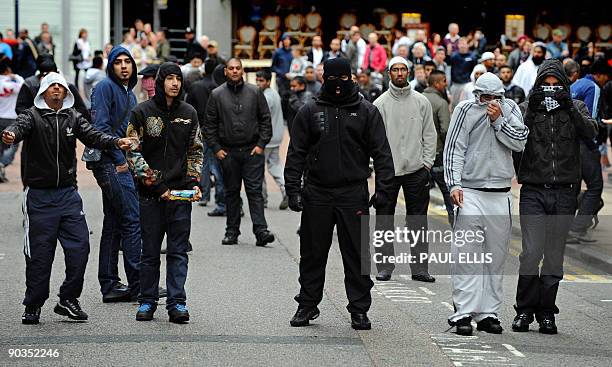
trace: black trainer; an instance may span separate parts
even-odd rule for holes
[[[456,334],[464,336],[471,336],[473,331],[473,329],[471,323],[471,317],[465,317],[463,318],[458,320],[454,322],[453,322],[449,320],[448,322],[450,326],[455,326],[456,328]]]
[[[71,319],[75,320],[84,321],[88,320],[88,316],[82,309],[77,299],[69,300],[65,299],[59,301],[56,305],[54,309],[55,313],[60,315],[69,317]]]
[[[424,273],[420,274],[412,275],[412,280],[416,281],[433,283],[436,279],[428,273]]]
[[[139,321],[151,321],[157,308],[157,304],[146,303],[142,303],[139,307],[139,308],[136,315],[136,320]]]
[[[290,321],[290,325],[293,327],[300,327],[309,325],[309,320],[315,320],[320,314],[320,310],[316,307],[307,307],[299,306],[294,316]]]
[[[503,328],[501,327],[500,322],[499,320],[493,317],[488,317],[478,322],[477,323],[477,330],[484,331],[488,333],[499,334],[503,333]]]
[[[381,281],[388,281],[391,279],[392,271],[387,269],[382,269],[376,276],[376,280]]]
[[[176,304],[175,306],[168,310],[169,320],[170,322],[175,323],[179,323],[179,324],[188,322],[190,317],[187,307],[183,304]]]
[[[523,313],[519,313],[514,319],[512,323],[512,330],[515,332],[525,332],[529,331],[529,326],[533,321],[533,315],[531,314]]]
[[[238,242],[238,235],[233,233],[226,233],[225,236],[221,241],[222,245],[236,245]]]
[[[214,217],[222,217],[226,216],[226,211],[224,211],[218,208],[216,208],[206,214],[209,216]]]
[[[111,291],[103,295],[103,303],[127,302],[131,302],[131,292],[128,286],[125,285],[120,282],[116,282]]]
[[[41,309],[40,307],[36,306],[26,306],[24,312],[22,316],[22,324],[31,325],[35,324],[39,324]]]
[[[367,315],[367,313],[351,313],[351,327],[356,330],[370,330],[371,328],[371,323]]]
[[[557,334],[557,328],[555,323],[555,319],[553,315],[543,315],[539,321],[539,332],[543,334],[548,334],[550,335]]]
[[[256,244],[256,246],[262,247],[265,246],[269,243],[270,243],[274,242],[275,238],[274,234],[267,230],[264,230],[266,231],[262,231],[257,237]]]

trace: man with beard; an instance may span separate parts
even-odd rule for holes
[[[571,99],[569,81],[559,60],[551,59],[543,62],[539,68],[532,91],[527,100],[520,105],[525,124],[530,130],[527,143],[521,156],[514,159],[518,182],[522,184],[519,203],[522,238],[522,251],[519,257],[520,264],[515,309],[517,314],[512,324],[513,331],[526,332],[535,317],[540,325],[539,333],[556,334],[555,314],[559,313],[556,300],[559,283],[563,277],[563,263],[566,238],[576,210],[576,190],[581,180],[580,139],[591,140],[597,135],[597,126],[583,102]]]
[[[429,172],[433,165],[436,153],[436,144],[437,136],[432,114],[432,107],[426,97],[414,91],[408,81],[409,72],[408,63],[403,57],[397,56],[390,61],[388,71],[391,78],[389,89],[378,98],[374,103],[382,117],[393,158],[395,174],[390,187],[387,205],[375,207],[380,220],[376,225],[386,230],[392,230],[396,205],[400,187],[403,191],[406,205],[406,227],[410,230],[427,230],[428,225],[426,217],[430,199]],[[434,282],[435,278],[429,274],[427,262],[416,261],[410,264],[413,281]],[[389,281],[395,264],[388,262],[377,263],[377,280]],[[429,243],[422,238],[410,247],[411,256],[420,260],[422,254],[428,254]],[[393,242],[386,242],[375,250],[385,256],[394,256]]]
[[[326,265],[333,234],[336,226],[345,272],[345,284],[352,327],[358,330],[371,329],[371,324],[367,316],[371,303],[370,289],[374,285],[368,274],[370,266],[361,263],[361,259],[369,258],[368,248],[361,245],[362,236],[367,236],[367,225],[362,227],[362,215],[368,215],[368,188],[367,179],[370,175],[369,158],[373,157],[376,183],[373,199],[377,206],[383,207],[387,205],[388,189],[393,177],[393,162],[382,119],[377,109],[359,94],[357,85],[351,80],[351,67],[347,59],[337,58],[324,62],[324,82],[320,95],[300,109],[294,121],[285,169],[285,179],[290,209],[301,213],[299,281],[301,286],[299,294],[295,298],[299,305],[290,323],[293,327],[305,326],[319,316],[318,305],[322,299]],[[302,176],[305,184],[302,190]]]
[[[519,66],[512,80],[512,82],[522,88],[527,96],[528,95],[536,79],[539,67],[545,59],[546,51],[546,46],[540,42],[536,42],[533,47],[531,57]]]
[[[507,65],[502,65],[499,70],[499,78],[502,80],[505,92],[504,93],[505,98],[508,98],[514,101],[515,103],[520,104],[525,101],[525,93],[523,89],[517,85],[512,82],[513,76],[513,72],[511,67]]]
[[[227,63],[225,73],[228,81],[212,91],[208,101],[205,128],[206,142],[221,162],[225,186],[225,193],[227,213],[226,232],[222,241],[223,245],[237,245],[240,232],[240,193],[243,182],[248,200],[251,217],[253,224],[252,228],[256,238],[256,246],[265,246],[276,239],[268,229],[264,213],[262,188],[265,166],[265,148],[272,136],[271,115],[263,92],[253,85],[245,83],[243,79],[244,71],[241,59],[231,58]]]
[[[140,269],[140,293],[137,299],[140,305],[136,315],[136,321],[152,321],[159,300],[160,252],[163,239],[167,238],[166,271],[167,299],[166,304],[170,323],[186,323],[190,317],[186,304],[185,284],[188,270],[188,255],[192,202],[200,200],[201,194],[198,186],[202,161],[202,148],[197,113],[193,107],[182,100],[183,89],[181,69],[175,64],[167,62],[161,65],[156,80],[156,92],[153,98],[138,105],[132,111],[126,134],[139,142],[138,148],[128,155],[128,160],[133,171],[139,182],[138,186],[142,237],[142,255]],[[194,190],[193,195],[187,200],[181,200],[174,195],[174,190]]]

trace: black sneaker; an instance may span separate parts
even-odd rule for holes
[[[452,326],[456,327],[456,334],[464,336],[471,336],[473,331],[473,329],[471,323],[471,317],[465,317],[463,318],[458,320],[454,322],[453,322],[449,320],[448,322],[450,326]]]
[[[226,212],[218,208],[216,208],[212,210],[213,211],[207,213],[208,216],[215,217],[222,217],[226,216]]]
[[[351,327],[356,330],[370,330],[371,328],[371,323],[366,313],[351,313]]]
[[[555,319],[553,315],[543,315],[539,321],[539,332],[543,334],[548,334],[550,335],[557,334],[557,328],[555,323]]]
[[[175,306],[168,310],[169,320],[170,322],[175,323],[179,323],[179,324],[188,322],[189,320],[189,316],[190,316],[187,308],[186,305],[182,304],[176,304]]]
[[[388,281],[391,279],[392,271],[387,269],[382,269],[376,276],[376,280],[381,281]]]
[[[421,274],[411,275],[412,280],[416,281],[432,283],[435,282],[436,279],[428,273],[423,273]]]
[[[127,302],[131,302],[131,292],[129,287],[117,281],[109,293],[103,294],[103,303]]]
[[[226,233],[225,236],[222,241],[221,240],[222,245],[236,245],[238,242],[238,235],[233,233]]]
[[[308,307],[298,306],[298,308],[292,319],[290,321],[290,325],[293,327],[300,327],[309,325],[309,320],[315,320],[320,314],[320,310],[316,307]]]
[[[60,300],[56,305],[54,309],[55,313],[60,315],[69,317],[71,319],[75,320],[84,321],[88,320],[88,315],[84,312],[80,306],[78,299],[66,300]]]
[[[529,331],[529,326],[533,321],[533,315],[531,314],[523,313],[519,313],[514,319],[512,323],[512,330],[515,332],[525,332]]]
[[[149,303],[142,303],[139,307],[139,308],[136,315],[136,320],[139,321],[149,321],[153,320],[153,317],[157,307],[157,305]]]
[[[39,324],[41,309],[40,307],[36,306],[26,306],[24,312],[22,316],[22,324],[30,325]]]
[[[477,323],[477,330],[484,331],[488,333],[498,334],[502,334],[503,329],[500,324],[499,320],[493,317],[488,317],[478,322]]]
[[[268,245],[266,244],[270,243],[274,242],[275,238],[274,234],[267,230],[265,230],[260,233],[257,237],[256,246],[262,247]]]

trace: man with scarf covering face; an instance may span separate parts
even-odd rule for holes
[[[543,62],[539,68],[535,82],[527,101],[523,102],[520,107],[530,133],[523,153],[515,156],[514,163],[521,189],[519,206],[522,237],[522,252],[519,258],[520,264],[515,308],[517,313],[512,325],[513,331],[526,332],[534,318],[540,323],[539,332],[546,334],[557,334],[554,315],[560,312],[555,302],[560,281],[563,277],[563,258],[566,238],[576,210],[576,186],[580,184],[581,170],[579,140],[592,140],[597,135],[597,126],[584,103],[570,98],[570,82],[559,60],[551,59]]]
[[[160,66],[155,85],[155,97],[136,106],[132,111],[127,129],[128,136],[139,140],[140,144],[135,151],[128,155],[128,162],[138,181],[142,243],[142,252],[140,272],[141,290],[138,299],[140,306],[135,319],[141,321],[152,320],[159,299],[160,253],[163,237],[167,238],[166,264],[167,308],[170,322],[183,323],[189,321],[189,315],[186,305],[185,281],[187,276],[189,239],[191,224],[191,203],[200,199],[199,181],[203,156],[203,151],[197,114],[194,108],[182,100],[183,89],[182,74],[179,67],[175,64],[167,62]],[[195,194],[187,201],[178,200],[171,194],[171,190],[194,190]]]
[[[285,170],[286,190],[291,210],[301,213],[299,281],[301,286],[299,294],[295,298],[299,305],[296,313],[290,322],[292,327],[305,326],[320,315],[317,306],[322,299],[326,264],[335,225],[337,229],[340,249],[343,258],[346,291],[349,302],[347,309],[351,314],[352,328],[362,330],[371,328],[367,313],[371,304],[370,288],[374,285],[369,275],[370,269],[369,261],[364,265],[360,260],[369,258],[369,248],[361,245],[368,238],[367,225],[363,225],[361,216],[368,215],[368,188],[367,179],[370,175],[369,158],[373,157],[376,183],[374,201],[381,206],[387,205],[389,188],[394,176],[393,161],[382,118],[377,109],[360,95],[358,87],[351,79],[351,69],[348,60],[337,58],[324,62],[324,82],[319,96],[302,107],[294,118]],[[302,176],[305,184],[302,190]]]

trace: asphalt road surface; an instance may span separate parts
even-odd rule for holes
[[[329,258],[324,298],[320,306],[321,316],[308,327],[292,328],[288,323],[297,306],[293,298],[297,291],[299,249],[296,231],[299,221],[299,214],[277,210],[280,194],[271,192],[267,220],[278,240],[264,249],[255,247],[248,212],[243,220],[240,244],[235,246],[220,246],[226,218],[209,218],[205,213],[213,208],[193,207],[191,240],[195,249],[190,255],[187,295],[192,321],[186,325],[176,325],[169,323],[163,307],[158,308],[154,322],[138,322],[134,320],[136,304],[102,304],[97,279],[97,259],[101,222],[101,198],[98,190],[90,187],[82,190],[91,236],[91,251],[81,303],[90,318],[86,323],[70,322],[52,312],[56,293],[63,278],[63,254],[58,245],[51,283],[52,294],[43,309],[40,326],[26,326],[21,324],[24,271],[21,194],[17,192],[0,192],[0,229],[0,365],[113,366],[183,366],[564,366],[612,366],[612,278],[578,263],[567,261],[567,275],[560,288],[558,302],[561,312],[557,317],[558,335],[548,336],[537,333],[537,324],[532,324],[530,333],[514,333],[510,330],[515,292],[520,239],[514,238],[506,265],[507,275],[504,282],[505,298],[501,318],[505,332],[500,336],[475,331],[473,337],[461,337],[448,330],[447,317],[452,313],[450,277],[442,275],[432,284],[413,282],[408,274],[396,272],[391,282],[377,282],[373,291],[373,305],[369,314],[373,330],[356,332],[351,328],[343,282],[342,264],[337,244],[333,245]],[[9,358],[9,350],[28,349],[58,350],[57,357],[33,358]],[[445,228],[442,220],[432,220],[431,228]],[[440,214],[440,209],[432,206],[432,214]]]

